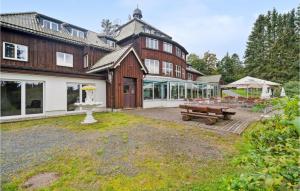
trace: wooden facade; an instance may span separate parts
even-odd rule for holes
[[[130,78],[134,80],[135,82],[135,107],[142,107],[143,103],[143,77],[144,73],[141,69],[141,66],[138,61],[133,52],[131,52],[121,61],[120,66],[119,66],[113,70],[113,77],[112,84],[107,83],[107,106],[110,107],[117,108],[119,109],[124,108],[125,104],[124,103],[124,78]]]
[[[84,55],[88,54],[89,58],[89,65],[92,65],[106,54],[109,53],[104,50],[92,47],[82,46],[59,41],[51,39],[25,33],[17,31],[4,28],[1,28],[1,49],[0,53],[1,61],[1,68],[5,70],[4,66],[13,66],[20,69],[26,69],[31,68],[36,71],[40,70],[45,72],[49,71],[49,74],[55,72],[59,73],[64,72],[67,77],[69,73],[85,75],[88,68],[84,68]],[[6,59],[3,59],[3,42],[6,42],[24,45],[28,47],[28,61],[22,61]],[[73,67],[69,67],[59,66],[56,63],[56,52],[61,52],[71,54],[73,55]]]

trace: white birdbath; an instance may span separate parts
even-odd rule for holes
[[[84,121],[81,122],[81,124],[91,124],[97,122],[97,120],[95,120],[92,114],[93,114],[93,109],[97,107],[98,107],[104,103],[100,102],[94,102],[92,99],[93,92],[96,88],[94,86],[90,86],[90,85],[82,88],[82,90],[85,90],[86,92],[86,98],[84,103],[75,103],[76,106],[81,107],[86,111],[86,116],[84,120]]]

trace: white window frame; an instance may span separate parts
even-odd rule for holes
[[[173,75],[173,63],[163,61],[163,66],[162,71],[163,75],[170,76],[172,77]]]
[[[182,66],[182,78],[185,79],[185,70]]]
[[[69,67],[73,67],[73,62],[74,62],[73,58],[73,54],[66,53],[62,52],[56,52],[56,65],[60,66]],[[63,54],[63,61],[62,63],[58,63],[58,54]],[[66,60],[68,59],[66,59],[68,55],[72,57],[72,63],[67,63]]]
[[[148,48],[158,50],[159,48],[159,43],[157,39],[146,37],[146,48]]]
[[[149,59],[145,59],[145,64],[150,74],[159,74],[159,69],[160,67],[159,60]]]
[[[176,46],[176,56],[181,57],[182,57],[181,53],[181,49]]]
[[[28,62],[28,46],[14,43],[8,42],[3,42],[3,59],[6,59],[19,61]],[[8,57],[5,56],[5,44],[10,44],[14,45],[14,58]],[[26,55],[27,53],[26,59],[21,59],[17,58],[17,47],[19,46],[24,47],[26,50]]]
[[[84,33],[83,31],[77,29],[71,28],[71,32],[72,36],[73,36],[81,38],[85,38]]]
[[[184,61],[186,56],[184,52],[182,52],[182,58]]]
[[[89,67],[89,58],[88,54],[85,54],[83,58],[84,66],[82,67],[87,68]]]
[[[169,43],[165,42],[163,42],[163,49],[164,51],[172,54],[173,50],[172,52],[173,48],[173,45]]]
[[[8,81],[19,82],[21,85],[21,115],[5,116],[0,116],[0,119],[13,119],[23,117],[30,117],[41,116],[45,115],[45,108],[46,96],[45,81],[35,80],[31,80],[15,79],[11,79],[1,78],[0,80],[3,81]],[[26,114],[26,83],[43,83],[43,109],[42,113],[34,114]]]
[[[175,77],[180,78],[181,78],[181,68],[183,68],[179,65],[176,65],[175,68]]]
[[[82,91],[85,91],[81,89],[84,87],[82,86],[87,85],[91,85],[96,87],[96,84],[92,83],[85,83],[71,82],[67,82],[66,85],[66,111],[68,113],[73,113],[80,112],[85,109],[81,108],[83,107],[79,107],[79,110],[69,111],[67,109],[68,102],[67,98],[68,94],[67,95],[68,84],[72,84],[79,85],[79,99],[80,101],[78,102],[82,103]],[[94,92],[92,96],[93,96],[92,99],[94,100],[97,98],[95,97],[96,95],[95,89]]]
[[[45,23],[46,22],[48,22],[50,27],[49,29],[51,30],[55,31],[59,31],[59,24],[55,22],[44,19],[43,20],[43,26],[42,24],[43,28],[44,28],[48,29],[49,28],[46,28]],[[54,27],[55,26],[57,27]]]

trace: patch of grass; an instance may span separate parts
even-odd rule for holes
[[[261,89],[256,89],[258,90],[254,89],[249,89],[248,92],[248,97],[260,97],[261,93]],[[232,91],[238,94],[243,97],[247,97],[247,90],[245,89],[233,89],[230,91]]]
[[[127,126],[139,123],[145,119],[143,117],[127,114],[120,112],[108,113],[95,113],[93,114],[95,118],[99,122],[92,124],[81,124],[85,116],[86,115],[74,115],[59,117],[53,117],[44,119],[40,119],[24,121],[17,122],[5,123],[0,125],[0,129],[4,131],[9,130],[14,130],[22,128],[26,128],[38,126],[53,126],[67,128],[74,130],[83,130],[90,129],[105,130],[109,129],[113,127],[118,127]]]
[[[102,156],[104,153],[104,148],[99,148],[97,151],[97,155],[100,156]]]

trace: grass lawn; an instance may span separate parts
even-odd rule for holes
[[[22,169],[18,172],[12,173],[9,177],[5,177],[2,183],[2,190],[23,190],[22,186],[27,179],[35,175],[45,172],[55,172],[59,174],[59,178],[51,185],[41,190],[219,190],[224,177],[232,176],[242,170],[235,167],[231,162],[233,157],[239,154],[239,146],[242,142],[242,138],[238,136],[229,134],[224,135],[196,127],[188,127],[182,124],[150,119],[124,113],[96,113],[95,118],[100,122],[92,125],[80,125],[84,115],[79,115],[1,124],[1,131],[9,133],[29,131],[34,127],[60,128],[74,132],[83,137],[89,134],[98,134],[96,139],[90,140],[90,144],[82,144],[74,145],[52,156],[50,160],[37,165]]]
[[[248,92],[248,97],[260,97],[261,93],[261,89],[249,89]],[[232,91],[238,94],[243,97],[247,97],[247,93],[246,89],[233,89],[230,91]]]

